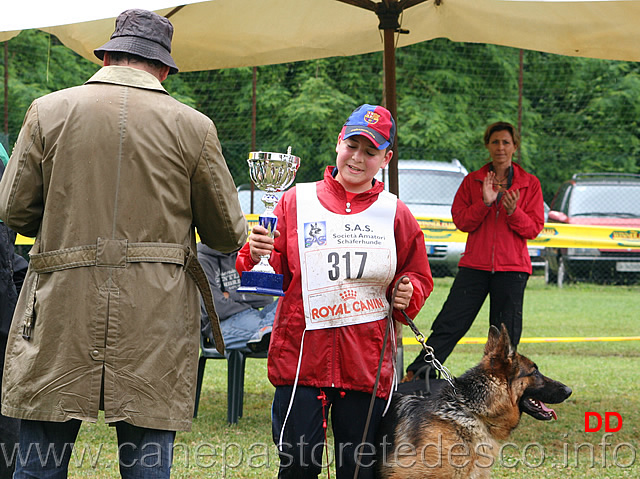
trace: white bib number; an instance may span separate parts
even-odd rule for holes
[[[315,184],[297,184],[299,246],[302,281],[302,292],[307,329],[318,329],[343,326],[379,320],[387,315],[389,306],[386,296],[386,290],[394,276],[396,268],[396,256],[393,225],[395,216],[396,198],[389,194],[381,194],[376,202],[363,212],[352,215],[341,215],[329,212],[318,201],[315,190]]]

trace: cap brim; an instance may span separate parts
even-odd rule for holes
[[[382,135],[378,132],[372,129],[363,126],[355,125],[351,126],[347,125],[344,129],[343,139],[349,138],[349,137],[357,135],[361,135],[365,136],[370,139],[377,149],[381,150],[387,148],[389,145],[389,141]]]
[[[103,61],[105,52],[122,52],[137,55],[147,59],[159,61],[170,68],[169,74],[174,74],[178,72],[178,68],[170,54],[166,49],[156,42],[144,38],[133,36],[120,36],[112,39],[94,51],[97,58]]]

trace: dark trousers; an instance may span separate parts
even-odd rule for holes
[[[54,422],[21,420],[19,449],[15,457],[16,467],[14,479],[36,478],[41,479],[62,479],[67,477],[69,462],[72,456],[72,449],[82,422],[78,420],[71,420],[64,422]],[[121,477],[128,479],[169,479],[172,462],[173,444],[176,432],[137,427],[121,421],[115,424],[118,440],[119,466]]]
[[[284,429],[278,478],[283,479],[316,479],[322,472],[325,436],[323,421],[331,413],[331,423],[334,436],[334,455],[329,454],[329,462],[336,464],[336,479],[353,479],[357,461],[360,465],[357,479],[373,479],[375,467],[375,437],[385,406],[385,400],[376,398],[367,437],[363,445],[362,440],[371,398],[370,394],[354,391],[343,391],[333,388],[316,388],[300,386],[296,389],[293,405]],[[274,442],[278,446],[283,425],[291,397],[292,387],[279,385],[276,389],[272,410],[272,430]],[[326,403],[323,407],[322,400],[318,398],[323,392],[326,396]]]
[[[435,357],[443,364],[459,341],[471,327],[487,296],[490,296],[490,325],[494,325],[500,329],[502,323],[506,325],[513,346],[518,346],[522,331],[522,315],[524,294],[529,274],[524,272],[492,272],[460,267],[447,299],[432,325],[432,331],[426,343],[433,348]],[[424,365],[424,350],[419,355],[406,370],[415,372]]]
[[[19,439],[19,434],[20,420],[15,418],[8,417],[0,414],[0,479],[12,479],[16,461],[11,461],[11,455],[18,443]],[[2,375],[4,367],[4,360],[7,340],[7,336],[4,331],[0,331],[0,397],[2,390],[1,386],[2,380]],[[11,317],[7,318],[10,324]]]

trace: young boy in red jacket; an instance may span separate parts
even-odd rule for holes
[[[270,254],[270,263],[277,273],[284,275],[284,296],[280,301],[273,329],[268,359],[268,377],[276,389],[272,410],[273,437],[280,454],[280,478],[317,478],[321,471],[326,422],[330,410],[335,444],[336,478],[352,478],[358,461],[359,479],[374,478],[375,439],[377,427],[395,383],[392,340],[387,343],[372,416],[365,444],[361,444],[378,367],[394,284],[399,281],[395,298],[393,318],[403,322],[401,310],[414,319],[431,292],[433,284],[422,231],[407,206],[390,193],[373,176],[391,160],[396,127],[390,112],[381,106],[364,104],[352,112],[338,136],[336,166],[327,166],[322,181],[297,185],[285,192],[274,211],[279,220],[272,239],[263,227],[254,225],[247,245],[240,251],[236,264],[238,271],[249,271],[259,260],[261,255]]]

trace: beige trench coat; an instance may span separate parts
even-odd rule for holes
[[[31,104],[0,187],[0,218],[17,233],[36,237],[28,272],[11,327],[3,381],[2,414],[31,420],[64,421],[72,418],[94,422],[102,408],[107,422],[123,420],[141,427],[169,430],[189,430],[193,413],[200,329],[200,303],[196,285],[184,269],[185,253],[196,250],[194,225],[205,245],[226,252],[237,251],[246,240],[247,225],[211,119],[170,97],[155,77],[146,72],[122,66],[111,66],[100,69],[85,85],[46,95]]]

